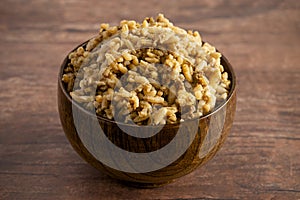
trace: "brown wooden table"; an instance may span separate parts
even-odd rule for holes
[[[253,1],[249,0],[239,1],[230,0],[210,1],[185,0],[181,1],[123,1],[37,0],[0,0],[0,43],[2,44],[0,56],[0,199],[223,199],[300,199],[300,66],[299,62],[300,48],[300,3],[296,0]],[[213,44],[228,57],[236,71],[238,82],[238,97],[236,117],[231,133],[220,152],[205,166],[169,185],[154,189],[137,189],[123,185],[92,168],[74,152],[64,134],[59,121],[56,98],[57,77],[60,64],[65,56],[72,48],[96,34],[100,23],[105,22],[116,24],[122,19],[132,19],[140,21],[147,16],[154,16],[161,11],[177,25],[189,29],[196,29],[200,31],[204,40]]]

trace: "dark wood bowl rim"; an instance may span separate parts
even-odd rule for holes
[[[227,98],[225,102],[223,102],[207,114],[200,117],[199,118],[187,119],[182,122],[179,122],[172,124],[155,125],[155,127],[159,126],[163,126],[167,127],[170,126],[174,128],[174,126],[178,126],[182,123],[183,123],[196,120],[201,120],[207,118],[216,113],[226,105],[231,99],[236,90],[236,78],[235,73],[232,66],[226,57],[220,51],[216,50],[222,54],[221,61],[222,63],[223,61],[223,67],[225,62],[226,66],[224,70],[228,73],[229,78],[231,81],[231,85],[229,93]],[[58,82],[59,86],[63,93],[70,103],[72,103],[79,109],[86,114],[95,117],[95,114],[92,113],[85,109],[72,99],[68,92],[66,91],[64,86],[62,82],[62,79],[63,71],[65,67],[69,62],[68,56],[69,52],[61,65],[59,72],[58,78]],[[97,119],[112,123],[125,125],[130,126],[137,127],[138,125],[122,123],[123,122],[117,122],[113,120],[108,119],[104,117],[96,115]],[[88,42],[90,40],[88,40],[75,47],[71,52],[72,52],[81,46],[85,46]],[[227,72],[225,69],[227,69],[228,68]],[[152,126],[148,126],[146,127],[150,127]],[[205,43],[204,40],[203,43]]]

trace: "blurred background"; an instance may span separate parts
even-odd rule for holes
[[[300,70],[298,58],[300,54],[300,1],[288,0],[259,1],[244,0],[238,1],[230,0],[200,1],[194,0],[160,1],[156,0],[140,1],[126,0],[128,1],[112,0],[107,1],[91,0],[87,1],[73,0],[0,0],[0,41],[2,45],[0,56],[0,199],[223,199],[300,199],[300,109],[298,105],[300,101]],[[198,30],[204,40],[217,47],[229,60],[235,69],[238,81],[238,97],[236,117],[231,133],[225,144],[215,158],[202,168],[170,185],[152,190],[131,188],[121,184],[90,167],[74,152],[63,133],[58,116],[56,97],[57,77],[59,68],[65,56],[76,46],[97,34],[101,23],[116,25],[123,19],[131,19],[141,22],[145,17],[154,16],[161,12],[176,25],[186,29]]]

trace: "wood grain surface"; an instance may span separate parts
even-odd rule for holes
[[[123,1],[35,0],[0,0],[0,42],[2,46],[0,56],[0,199],[223,199],[300,199],[300,68],[299,64],[300,46],[300,1],[293,0],[253,1],[249,0],[237,1],[232,0],[200,1],[193,0],[161,1],[156,0],[140,1]],[[176,25],[189,29],[198,29],[205,40],[216,46],[231,62],[236,72],[238,83],[236,117],[230,134],[222,148],[212,160],[203,167],[171,184],[160,188],[152,189],[138,189],[126,186],[110,178],[93,168],[80,158],[66,139],[59,121],[57,106],[57,77],[60,65],[67,53],[77,45],[96,34],[100,23],[105,22],[116,24],[123,19],[132,19],[140,21],[147,16],[155,16],[160,11]]]

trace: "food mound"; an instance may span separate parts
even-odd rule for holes
[[[199,117],[209,113],[218,105],[227,99],[230,83],[228,76],[220,62],[222,55],[210,44],[202,42],[201,37],[197,31],[187,31],[174,25],[160,13],[156,19],[146,17],[142,23],[125,20],[121,21],[119,26],[110,26],[106,24],[102,24],[98,35],[69,54],[69,64],[64,70],[62,80],[65,84],[66,88],[73,100],[82,105],[85,109],[96,112],[97,115],[120,122],[142,125],[172,124],[177,122]]]

